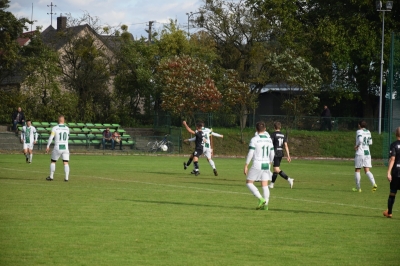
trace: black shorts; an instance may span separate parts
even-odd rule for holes
[[[390,191],[394,193],[396,193],[397,190],[400,190],[400,171],[392,171],[392,181],[390,183]]]
[[[203,149],[196,149],[193,153],[193,157],[198,157],[199,158],[203,153]]]
[[[282,159],[284,157],[274,157],[273,162],[273,167],[279,167]]]

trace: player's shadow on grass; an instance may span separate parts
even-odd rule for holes
[[[203,182],[191,182],[187,181],[189,182],[182,182],[180,183],[192,184],[209,185],[223,186],[230,187],[243,187],[245,184],[245,182],[241,182],[244,184],[235,184],[223,183],[219,183]],[[223,179],[222,181],[224,181]]]
[[[275,212],[285,212],[293,214],[299,213],[300,215],[301,213],[308,214],[314,214],[337,215],[347,216],[360,217],[377,218],[381,219],[382,217],[380,212],[378,210],[377,215],[360,215],[349,213],[344,213],[328,212],[324,211],[322,212],[306,210],[301,210],[295,209],[297,210],[285,209],[277,209],[273,208],[275,209],[271,209],[268,211]]]
[[[158,172],[150,171],[146,171],[146,173],[153,174],[167,175],[172,176],[176,175],[176,173],[174,172],[163,172],[159,171],[161,172],[156,171]]]
[[[38,180],[34,178],[17,178],[5,177],[1,177],[0,175],[0,181],[1,179],[6,180]]]
[[[157,201],[142,200],[126,199],[115,199],[118,201],[127,201],[143,203],[155,204],[160,205],[160,204],[167,205],[180,205],[204,207],[217,208],[233,209],[237,210],[238,209],[252,211],[262,212],[274,214],[272,213],[277,212],[283,212],[291,214],[307,214],[330,215],[340,215],[348,217],[348,216],[359,217],[363,217],[383,219],[379,212],[377,212],[377,215],[360,215],[349,213],[326,212],[326,211],[321,212],[315,211],[305,210],[301,210],[295,209],[297,210],[287,209],[279,209],[271,208],[267,211],[258,211],[254,208],[235,206],[230,205],[228,206],[214,205],[206,204],[202,204],[183,202],[179,202]]]
[[[168,205],[180,205],[193,206],[204,207],[219,208],[238,209],[247,210],[251,210],[250,208],[237,206],[231,206],[233,205],[227,206],[216,205],[202,204],[193,203],[183,202],[178,202],[158,201],[149,201],[143,200],[125,199],[115,199],[118,201],[127,201],[143,203],[156,204],[161,205],[159,204]]]
[[[244,183],[245,185],[246,179],[241,180],[237,179],[230,179],[214,177],[208,178],[210,177],[206,177],[199,175],[201,176],[196,176],[192,174],[188,175],[182,176],[176,176],[176,178],[186,179],[193,180],[193,179],[198,180],[206,180],[221,181],[238,182]]]

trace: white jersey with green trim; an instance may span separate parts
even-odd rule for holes
[[[358,148],[356,151],[356,155],[370,155],[370,151],[369,146],[372,145],[372,139],[370,131],[366,129],[362,128],[362,129],[357,130],[356,135],[356,146],[358,146]]]
[[[62,124],[53,127],[48,141],[47,147],[50,147],[51,143],[54,137],[54,149],[61,150],[68,150],[68,146],[69,134],[70,133],[69,129],[66,125]]]
[[[29,126],[23,126],[22,129],[21,135],[21,139],[24,143],[29,144],[34,143],[38,138],[38,134],[35,127],[33,126],[27,127]]]
[[[274,147],[271,139],[268,135],[264,134],[260,134],[253,137],[250,142],[249,147],[249,151],[247,157],[246,163],[249,164],[252,159],[253,161],[252,168],[260,170],[269,170],[270,163],[273,161],[275,153],[274,152]]]
[[[211,148],[210,143],[210,136],[221,137],[221,135],[217,133],[213,132],[212,128],[204,128],[203,126],[202,130],[203,134],[204,148]]]

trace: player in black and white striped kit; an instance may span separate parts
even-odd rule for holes
[[[273,188],[278,175],[278,174],[283,178],[287,180],[291,188],[293,187],[293,183],[294,179],[291,178],[286,175],[280,168],[280,164],[282,159],[284,155],[283,149],[285,148],[288,162],[290,163],[291,161],[289,150],[287,143],[287,139],[285,135],[280,131],[281,127],[281,123],[279,122],[275,122],[274,124],[275,132],[273,132],[270,136],[274,145],[275,155],[273,163],[273,170],[272,181],[269,186],[269,188]]]

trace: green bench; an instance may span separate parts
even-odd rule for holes
[[[94,123],[70,122],[65,124],[70,128],[69,145],[84,145],[88,148],[91,146],[99,146],[101,149],[102,139],[102,134],[104,130],[108,127],[111,132],[118,131],[121,136],[121,142],[115,144],[116,148],[128,147],[133,148],[136,143],[128,133],[127,135],[125,130],[121,128],[119,124],[111,123]],[[42,145],[47,145],[48,138],[52,128],[58,124],[57,122],[43,122],[35,121],[31,123],[36,127],[36,128],[39,135],[38,144],[39,142],[38,149],[42,149]],[[22,126],[19,126],[17,130],[22,131]],[[106,143],[106,146],[112,144],[110,143]]]

